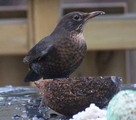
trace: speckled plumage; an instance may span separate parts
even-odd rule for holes
[[[25,81],[33,81],[37,80],[42,77],[45,79],[52,78],[58,78],[69,77],[70,74],[75,71],[75,69],[79,66],[83,59],[85,55],[87,47],[83,36],[83,27],[87,20],[103,13],[102,11],[97,11],[92,13],[74,12],[70,13],[64,16],[60,21],[53,32],[48,36],[44,38],[35,45],[28,53],[23,60],[24,63],[29,63],[30,69],[31,69],[27,76],[26,75]]]

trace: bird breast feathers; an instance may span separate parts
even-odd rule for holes
[[[71,39],[72,38],[75,40],[80,40],[78,41],[83,40],[84,40],[84,38],[83,33],[77,33],[79,34],[72,35]]]

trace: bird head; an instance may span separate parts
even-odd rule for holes
[[[78,12],[72,12],[67,14],[61,19],[56,28],[58,31],[58,28],[65,30],[69,32],[75,31],[73,32],[79,32],[79,33],[83,31],[83,28],[86,22],[92,18],[102,14],[104,14],[104,12],[102,11],[95,11],[90,13]]]

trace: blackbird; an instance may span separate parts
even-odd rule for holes
[[[89,13],[79,12],[72,12],[65,15],[60,21],[52,33],[48,36],[44,38],[40,41],[32,48],[30,50],[26,56],[24,57],[23,62],[29,64],[30,70],[26,77],[25,78],[24,82],[34,81],[38,80],[43,77],[43,79],[60,78],[62,78],[69,77],[71,73],[73,73],[78,66],[79,66],[83,59],[85,55],[87,47],[86,48],[86,43],[83,36],[83,28],[86,22],[90,19],[94,17],[105,13],[102,11],[96,11],[94,12]]]

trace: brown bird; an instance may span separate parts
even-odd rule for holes
[[[25,79],[26,82],[33,81],[35,81],[43,77],[43,79],[58,78],[60,78],[69,77],[71,73],[73,73],[78,66],[79,66],[83,59],[85,55],[87,47],[86,48],[86,43],[83,36],[83,28],[86,22],[90,19],[94,17],[105,13],[102,11],[97,11],[89,13],[79,12],[72,12],[65,15],[60,21],[52,33],[48,36],[44,38],[35,45],[28,53],[23,60],[24,63],[29,63],[30,70]]]

